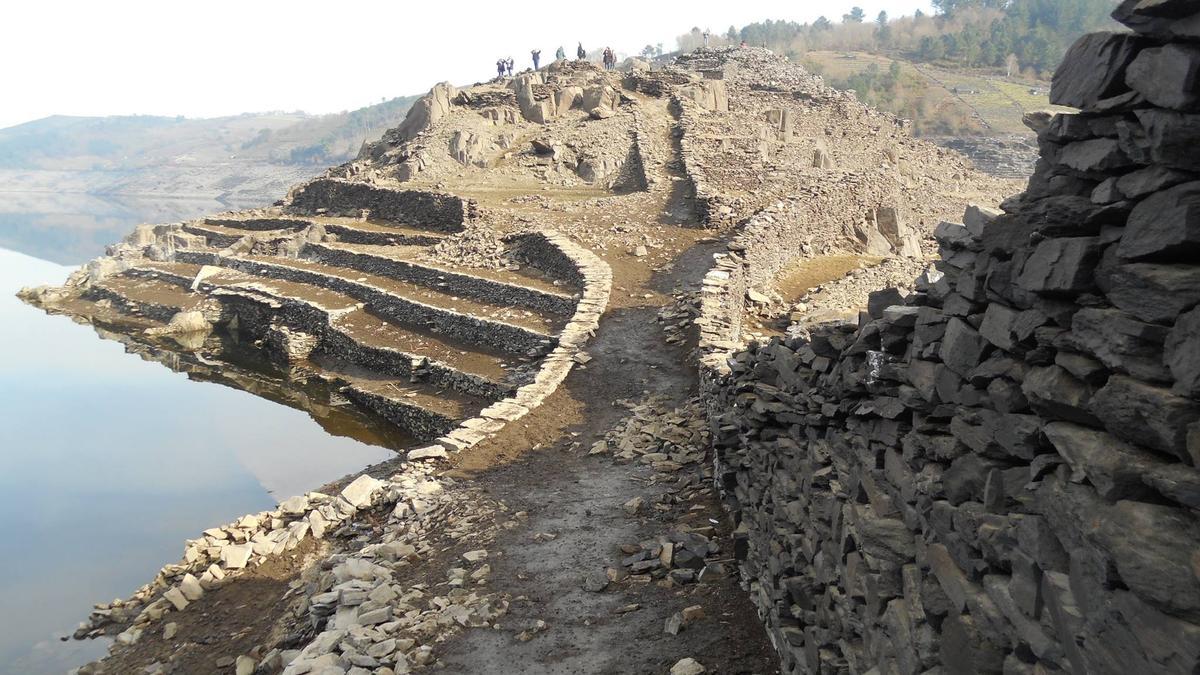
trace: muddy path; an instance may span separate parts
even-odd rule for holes
[[[562,388],[519,428],[502,434],[477,452],[494,460],[508,447],[523,442],[534,448],[514,461],[497,465],[470,454],[460,458],[457,474],[470,476],[511,508],[528,512],[528,527],[501,536],[496,543],[504,554],[493,562],[493,585],[510,593],[514,600],[500,630],[471,630],[458,635],[439,649],[439,660],[448,672],[597,673],[665,673],[680,659],[692,657],[714,673],[775,673],[775,658],[748,597],[739,586],[732,564],[723,577],[696,584],[610,582],[602,591],[584,581],[621,568],[622,546],[658,537],[677,527],[714,526],[724,555],[732,558],[731,526],[710,488],[711,470],[703,466],[666,475],[639,463],[619,464],[606,454],[588,455],[589,448],[629,412],[617,402],[662,397],[667,409],[697,394],[697,370],[688,359],[689,344],[668,346],[656,316],[673,290],[697,288],[720,243],[693,228],[692,243],[655,270],[631,264],[618,253],[613,257],[615,300],[587,351],[593,359],[573,371]],[[696,228],[694,211],[678,174],[678,144],[670,139],[672,119],[663,106],[647,116],[672,152],[661,168],[661,185],[642,214],[668,227]],[[674,613],[699,604],[704,616],[674,636],[665,632],[664,624]],[[648,506],[632,514],[623,506],[638,497]],[[680,493],[695,494],[691,499],[679,499]]]

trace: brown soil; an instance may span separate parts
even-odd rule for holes
[[[810,289],[818,287],[824,284],[844,277],[848,272],[861,266],[871,266],[879,263],[883,258],[871,256],[849,254],[824,256],[802,260],[780,273],[774,288],[786,302],[794,302],[808,293]]]

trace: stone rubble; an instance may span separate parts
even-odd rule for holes
[[[328,541],[335,551],[305,571],[293,588],[304,592],[295,621],[308,623],[315,636],[303,649],[265,649],[261,662],[247,656],[227,659],[237,672],[255,672],[259,666],[296,675],[316,671],[331,675],[388,668],[395,674],[435,663],[434,646],[465,627],[490,626],[507,611],[508,599],[488,590],[487,549],[508,509],[482,495],[479,491],[433,475],[429,467],[417,464],[385,481],[361,475],[334,496],[315,493],[285,499],[275,510],[248,515],[226,526],[206,530],[202,538],[188,542],[182,562],[164,567],[156,579],[128,599],[97,607],[75,637],[90,637],[121,630],[115,645],[133,645],[153,622],[185,610],[208,591],[219,593],[224,582],[309,538]],[[444,582],[406,584],[396,581],[402,570],[437,553],[430,544],[443,539],[472,546],[458,558],[465,566],[448,568]],[[164,639],[173,640],[178,629],[176,622],[166,622],[163,631]],[[363,521],[380,523],[379,533],[362,534]],[[248,559],[227,554],[229,550],[247,551]],[[506,518],[503,527],[514,527],[517,521]]]
[[[709,445],[709,431],[698,399],[691,399],[675,409],[668,409],[664,406],[665,398],[652,397],[641,403],[622,401],[616,402],[630,409],[630,414],[605,435],[604,439],[593,444],[589,450],[590,454],[611,453],[614,458],[621,461],[637,461],[663,472],[676,472],[688,465],[699,463],[705,459]]]

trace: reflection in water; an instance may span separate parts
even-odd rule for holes
[[[279,386],[278,374],[203,363],[209,358],[234,359],[238,352],[207,343],[198,355],[176,356],[151,344],[97,339],[97,329],[24,305],[12,295],[22,286],[61,282],[71,269],[0,249],[0,469],[0,673],[60,673],[102,654],[103,642],[60,643],[53,637],[70,633],[95,602],[126,596],[152,576],[162,564],[178,559],[184,539],[245,513],[270,508],[278,498],[315,488],[332,479],[394,455],[389,450],[353,440],[390,445],[396,440],[328,401],[325,393]],[[75,236],[82,232],[73,225],[53,233],[28,223],[5,230],[5,238],[17,231],[31,250],[66,242],[56,258],[76,264],[103,251]],[[119,229],[121,234],[151,218],[132,216]],[[127,349],[151,360],[169,363],[182,373],[126,354]]]
[[[61,264],[76,265],[103,254],[105,247],[122,239],[139,223],[159,223],[176,222],[231,209],[257,207],[263,204],[247,204],[227,205],[213,200],[191,199],[157,199],[122,196],[101,196],[73,193],[36,193],[0,192],[0,247]]]

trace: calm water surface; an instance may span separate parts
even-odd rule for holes
[[[104,654],[105,641],[60,642],[88,614],[93,603],[125,596],[150,579],[162,564],[179,560],[184,540],[245,513],[271,508],[281,498],[306,491],[394,454],[387,449],[327,433],[308,414],[229,387],[190,380],[186,375],[126,353],[122,343],[101,339],[93,328],[22,304],[13,294],[22,286],[62,282],[73,267],[97,255],[137,223],[177,220],[223,209],[215,203],[170,201],[115,204],[94,198],[19,197],[0,193],[0,674],[61,673]],[[339,430],[370,439],[371,430]]]

